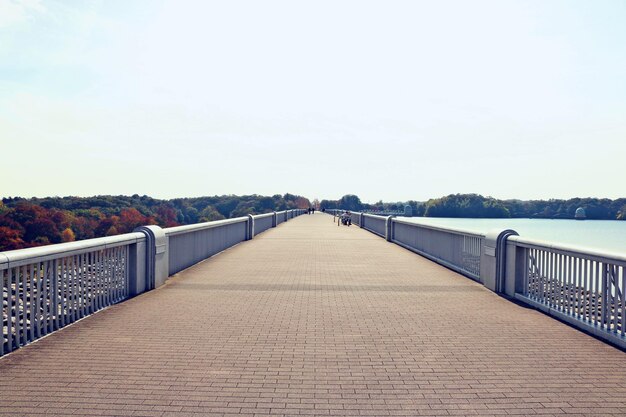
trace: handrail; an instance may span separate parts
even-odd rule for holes
[[[0,266],[0,280],[2,284],[3,323],[0,355],[10,352],[97,311],[145,291],[147,286],[147,236],[142,231],[127,234],[4,252]]]
[[[270,217],[274,216],[274,212],[272,212],[268,213],[255,215],[253,215],[253,218],[257,219],[261,219]]]
[[[0,252],[0,254],[4,259],[0,259],[0,269],[5,269],[62,257],[77,255],[101,249],[106,249],[135,243],[145,239],[145,234],[138,232],[124,234],[118,235],[50,245]]]
[[[617,253],[601,251],[601,252],[596,249],[574,245],[562,244],[548,241],[524,238],[519,236],[512,236],[508,238],[507,242],[516,244],[518,246],[528,248],[539,248],[554,251],[566,255],[584,255],[594,260],[612,262],[626,263],[626,255]]]
[[[184,233],[192,232],[224,226],[230,224],[244,222],[248,221],[248,217],[238,217],[236,218],[219,220],[195,224],[178,226],[168,228],[164,228],[163,231],[169,236],[173,236]]]
[[[458,272],[475,280],[481,282],[481,266],[483,247],[486,235],[472,231],[425,225],[418,223],[390,218],[391,223],[388,240]]]
[[[382,220],[386,219],[386,216],[377,215],[373,214],[366,213],[362,213],[363,217],[370,218],[382,219]]]
[[[509,282],[507,294],[545,313],[556,317],[574,326],[616,345],[626,350],[626,256],[621,254],[603,253],[592,249],[522,238],[515,236],[507,239],[506,258],[512,263],[507,268],[505,279]]]
[[[626,254],[601,251],[595,249],[519,237],[513,229],[497,229],[484,233],[448,227],[418,223],[410,220],[355,212],[356,217],[364,221],[363,228],[390,241],[482,283],[487,288],[515,299],[622,348],[626,350]],[[327,211],[334,214],[344,211],[331,209]],[[387,220],[384,235],[382,223]]]
[[[484,238],[487,234],[478,232],[465,229],[457,228],[453,228],[441,226],[428,225],[420,223],[413,222],[402,219],[393,218],[392,221],[395,223],[405,224],[418,227],[450,233],[462,235],[467,235],[475,237],[480,237]]]
[[[394,217],[391,222],[405,224],[418,227],[434,230],[457,234],[462,235],[467,235],[477,237],[482,237],[484,238],[487,234],[478,232],[465,229],[440,226],[428,225],[421,223],[413,222],[403,219],[399,219]],[[386,220],[387,216],[378,215],[362,212],[362,216],[365,218],[370,218],[382,221]],[[352,213],[358,213],[357,211]]]

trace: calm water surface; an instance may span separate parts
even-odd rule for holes
[[[581,221],[573,220],[529,219],[478,219],[456,218],[421,218],[402,218],[416,223],[455,228],[484,233],[497,228],[504,229],[508,228],[517,231],[519,235],[526,238],[603,250],[620,254],[626,254],[626,221],[596,220],[585,220]]]

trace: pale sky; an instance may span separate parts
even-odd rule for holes
[[[288,192],[321,199],[356,194],[367,202],[423,200],[453,193],[478,193],[500,198],[626,197],[626,2],[621,0],[451,1],[176,1],[0,0],[0,196],[23,196],[137,194],[163,198],[226,194],[281,194]]]

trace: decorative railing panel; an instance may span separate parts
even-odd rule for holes
[[[110,305],[117,303],[129,297],[129,271],[130,247],[145,237],[141,232],[118,236],[64,244],[5,252],[0,255],[3,261],[0,265],[0,277],[2,281],[2,341],[0,354],[5,354]]]
[[[574,319],[582,324],[584,329],[592,328],[626,344],[626,257],[617,254],[613,255],[580,248],[570,247],[529,240],[518,237],[509,237],[509,241],[521,255],[516,259],[524,264],[517,266],[519,284],[517,297],[534,305],[539,305],[551,313]]]

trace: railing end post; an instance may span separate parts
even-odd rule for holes
[[[162,228],[156,225],[151,225],[147,226],[141,226],[135,229],[134,232],[141,232],[146,236],[145,259],[145,284],[144,291],[150,290],[159,287],[165,283],[169,275],[169,261],[168,240],[167,236]],[[143,287],[138,281],[136,285],[137,291]]]
[[[514,244],[507,244],[507,259],[505,283],[506,294],[512,297],[517,293],[527,296],[528,294],[528,272],[529,268],[528,261],[528,248],[518,246]]]
[[[134,297],[148,290],[148,278],[146,273],[147,259],[147,249],[148,245],[146,240],[141,240],[129,246],[129,297]]]
[[[509,229],[495,229],[485,234],[484,244],[480,256],[480,280],[483,285],[489,289],[497,293],[504,293],[507,286],[505,282],[507,252],[506,243],[508,236],[515,236],[519,235],[516,231]]]
[[[393,215],[392,217],[391,215],[386,217],[385,224],[385,231],[386,229],[385,237],[387,241],[391,242],[393,239]]]
[[[246,236],[246,240],[250,240],[253,239],[254,235],[254,218],[250,213],[246,216],[248,217],[247,224]]]

